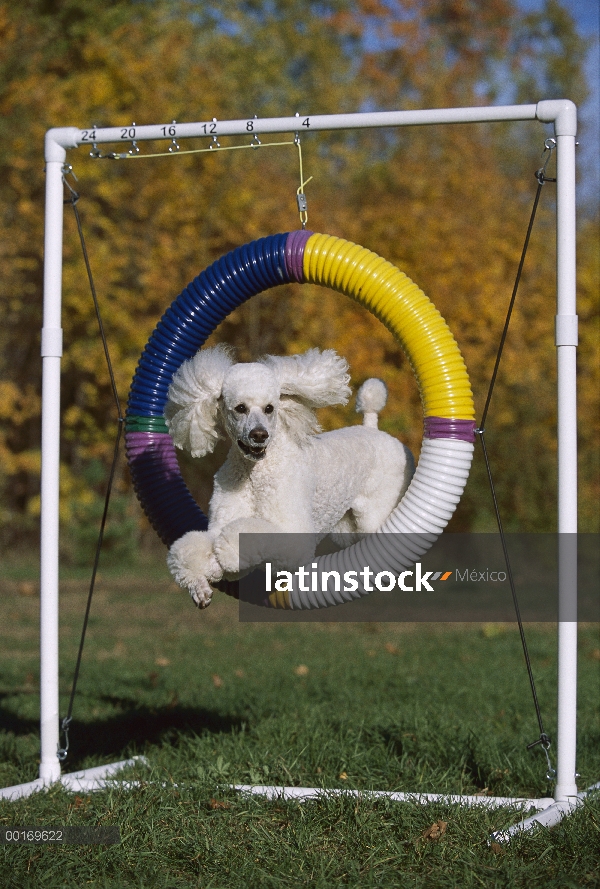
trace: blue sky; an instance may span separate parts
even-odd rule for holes
[[[590,99],[580,108],[579,117],[584,127],[580,140],[580,167],[590,179],[584,187],[586,194],[597,196],[600,190],[600,3],[596,0],[561,0],[561,5],[570,11],[581,35],[592,38],[593,43],[588,53],[586,65],[586,73],[590,91]],[[544,0],[517,0],[519,7],[526,11],[537,11],[543,8]]]
[[[582,34],[598,34],[600,15],[600,8],[597,0],[562,0],[561,5],[569,10],[577,25]],[[519,7],[527,11],[539,11],[543,6],[543,0],[518,0]]]

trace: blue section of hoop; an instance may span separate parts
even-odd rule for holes
[[[162,417],[170,384],[174,374],[183,362],[193,356],[219,324],[236,308],[252,296],[270,288],[290,281],[285,260],[285,249],[287,234],[279,234],[251,242],[227,254],[205,270],[188,285],[167,310],[151,336],[138,364],[130,391],[127,414],[150,417]]]
[[[183,362],[193,356],[219,324],[235,309],[251,297],[265,290],[292,281],[286,262],[286,243],[289,236],[285,233],[256,240],[225,255],[205,270],[188,285],[166,311],[150,338],[139,361],[129,394],[127,416],[162,418],[173,376]],[[166,455],[164,442],[158,448],[156,436],[147,433],[147,446],[141,455],[139,445],[128,453],[129,465],[135,490],[146,515],[162,540],[169,546],[187,531],[207,529],[207,519],[190,494],[179,471],[173,473],[173,461]],[[181,506],[177,511],[177,522],[173,521],[173,507],[176,502]]]

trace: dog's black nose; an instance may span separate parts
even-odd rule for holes
[[[263,426],[258,426],[250,431],[249,435],[249,439],[257,444],[262,444],[266,441],[269,436],[268,432]]]

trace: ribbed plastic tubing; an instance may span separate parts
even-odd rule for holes
[[[367,249],[338,237],[303,231],[265,237],[232,251],[214,263],[191,282],[166,311],[149,340],[140,359],[130,391],[126,421],[126,449],[134,487],[143,508],[161,539],[169,546],[190,530],[206,530],[208,522],[183,482],[172,441],[163,418],[170,382],[182,363],[192,357],[226,316],[254,294],[291,281],[319,284],[347,295],[378,317],[402,345],[417,379],[424,412],[424,435],[419,462],[408,490],[379,531],[346,549],[317,559],[319,572],[356,570],[368,565],[374,570],[399,572],[409,567],[430,548],[453,515],[467,480],[472,459],[475,424],[473,398],[465,364],[454,337],[437,309],[419,287],[393,264]],[[276,607],[298,609],[326,607],[368,594],[360,582],[356,591],[339,593],[333,588],[305,592],[296,584],[292,591],[272,593],[264,603]]]

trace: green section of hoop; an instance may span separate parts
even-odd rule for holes
[[[165,420],[161,417],[146,417],[133,415],[127,416],[125,425],[127,432],[145,432],[168,433],[168,429]]]

